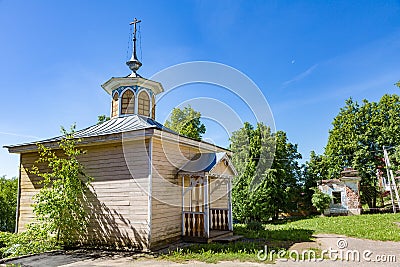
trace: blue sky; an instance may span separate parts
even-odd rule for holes
[[[312,149],[321,154],[325,145],[332,120],[349,97],[359,100],[366,99],[376,101],[385,93],[398,94],[400,90],[393,85],[400,77],[400,1],[109,1],[37,1],[0,0],[0,87],[2,98],[0,109],[2,116],[0,127],[0,145],[21,143],[59,135],[59,125],[68,126],[75,122],[80,129],[95,124],[99,114],[109,114],[110,98],[99,86],[112,77],[124,76],[130,73],[124,63],[128,55],[129,23],[135,16],[141,19],[141,49],[138,54],[143,63],[140,73],[147,78],[165,68],[179,63],[198,60],[219,62],[236,68],[252,79],[263,92],[273,112],[277,129],[286,131],[291,142],[297,143],[306,161]],[[182,102],[187,97],[214,95],[211,86],[188,86],[185,94],[178,95],[159,105],[157,116]],[[16,176],[18,172],[18,156],[9,154],[3,147],[0,151],[0,175]],[[222,145],[227,144],[226,137],[216,137],[215,127],[210,123],[210,131],[207,136]],[[224,94],[217,94],[224,100],[233,105]]]

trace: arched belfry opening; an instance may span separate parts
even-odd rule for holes
[[[141,115],[149,117],[150,115],[150,99],[148,93],[144,91],[141,91],[138,96],[138,114]]]
[[[156,95],[164,91],[162,86],[160,83],[144,78],[137,73],[142,64],[137,57],[136,50],[136,40],[137,24],[142,21],[135,19],[129,24],[134,25],[133,30],[133,35],[132,56],[126,63],[131,72],[128,76],[116,78],[112,78],[102,85],[103,89],[112,96],[111,101],[111,117],[114,118],[133,115],[138,115],[148,117],[155,120]]]
[[[134,114],[135,108],[135,96],[132,90],[130,89],[128,89],[122,94],[121,99],[121,115],[130,115]]]
[[[112,102],[111,113],[111,117],[115,117],[119,115],[119,97],[118,92],[114,92]]]

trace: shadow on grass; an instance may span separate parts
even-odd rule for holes
[[[268,241],[291,241],[292,243],[303,242],[307,242],[311,241],[311,238],[314,232],[313,230],[309,229],[284,228],[280,229],[268,229],[268,228],[261,230],[250,230],[244,225],[235,225],[234,230],[235,234],[239,235],[243,235],[247,239],[252,239]]]
[[[292,222],[298,221],[320,217],[320,214],[311,214],[313,215],[303,216],[295,216],[279,219],[278,220],[274,220],[270,222],[269,223],[273,225],[279,225],[286,224]]]

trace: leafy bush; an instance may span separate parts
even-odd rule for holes
[[[54,234],[58,244],[69,245],[77,242],[79,238],[86,229],[88,222],[87,214],[84,207],[86,199],[85,192],[89,188],[92,178],[86,175],[84,167],[77,158],[86,152],[76,147],[76,143],[80,141],[74,138],[74,134],[75,126],[72,126],[69,133],[62,127],[63,138],[59,143],[60,150],[58,154],[53,150],[38,143],[38,148],[39,158],[36,162],[37,165],[44,163],[48,165],[48,172],[42,172],[37,166],[33,166],[30,172],[42,178],[41,183],[42,187],[39,192],[34,197],[35,202],[33,206],[33,210],[37,223],[37,227],[41,231],[46,230],[49,235]]]
[[[332,200],[331,196],[322,192],[322,191],[317,188],[314,188],[314,193],[312,197],[312,203],[315,208],[320,212],[323,213],[324,209],[325,210],[329,207]]]
[[[12,257],[30,254],[43,252],[59,248],[56,243],[55,238],[48,236],[46,231],[41,230],[33,227],[24,232],[15,234],[6,232],[0,232],[0,258]]]
[[[18,183],[16,178],[8,179],[4,176],[0,178],[0,231],[14,232],[15,226],[16,211],[17,201],[17,183]]]

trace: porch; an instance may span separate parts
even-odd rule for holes
[[[180,177],[182,181],[182,237],[184,241],[191,242],[199,242],[208,243],[220,238],[234,235],[233,234],[232,213],[231,192],[233,176],[208,173],[204,172],[198,173],[194,173],[180,172]]]

